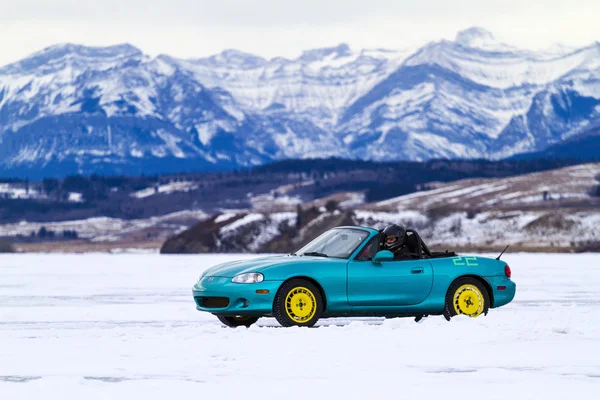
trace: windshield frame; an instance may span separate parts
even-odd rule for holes
[[[299,249],[290,254],[292,255],[301,256],[305,254],[299,254],[301,250],[307,247],[318,239],[322,236],[329,232],[333,231],[337,231],[352,230],[361,232],[365,235],[357,245],[352,249],[351,249],[346,257],[333,256],[327,255],[327,258],[341,259],[345,259],[347,260],[351,259],[358,249],[362,246],[371,238],[373,234],[369,230],[358,227],[334,227],[322,233],[306,244]]]

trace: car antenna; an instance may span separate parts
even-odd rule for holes
[[[499,260],[500,260],[500,258],[508,248],[509,246],[508,244],[496,259]]]

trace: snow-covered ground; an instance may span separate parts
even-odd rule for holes
[[[165,238],[181,232],[208,216],[202,210],[185,210],[176,212],[148,218],[127,220],[119,218],[103,217],[97,217],[78,220],[51,222],[33,222],[23,221],[16,223],[0,224],[0,236],[15,236],[20,235],[29,236],[31,232],[38,232],[42,227],[60,233],[66,230],[73,230],[77,231],[79,238],[89,239],[96,242],[105,242],[116,241],[134,236],[147,229],[153,229],[161,231],[161,237]]]
[[[18,182],[19,183],[0,183],[0,198],[13,199],[42,199],[48,197],[33,188],[30,188],[27,184]]]
[[[41,191],[41,185],[31,185],[28,183],[16,182],[14,183],[0,183],[0,198],[9,199],[34,199],[38,200],[43,199],[47,199],[49,196]],[[67,201],[77,203],[84,201],[82,193],[74,192],[68,192]]]
[[[411,319],[385,320],[378,318],[320,320],[317,329],[279,328],[274,319],[264,319],[251,328],[226,329],[211,315],[195,311],[190,289],[203,269],[233,258],[253,258],[257,255],[64,255],[0,255],[0,399],[182,399],[186,398],[387,399],[451,399],[469,397],[492,399],[597,399],[600,389],[600,255],[507,254],[503,257],[511,266],[518,289],[514,302],[477,319],[457,318],[448,323],[441,317],[430,317],[417,324]]]
[[[166,184],[148,188],[137,191],[131,194],[131,196],[139,199],[148,197],[153,195],[160,194],[170,194],[176,192],[187,192],[192,191],[198,189],[198,183],[196,182],[182,181],[184,182],[173,182]]]

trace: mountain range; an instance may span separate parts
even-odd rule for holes
[[[587,137],[587,142],[599,144],[588,136],[600,126],[600,42],[581,48],[555,47],[542,51],[523,50],[496,41],[491,33],[481,28],[470,28],[457,34],[456,39],[431,42],[415,51],[376,49],[354,51],[347,45],[304,51],[297,59],[264,58],[231,49],[207,58],[180,59],[164,55],[150,57],[128,44],[99,48],[70,44],[51,46],[19,62],[0,68],[0,175],[36,178],[80,173],[123,174],[133,175],[185,171],[217,170],[252,166],[289,158],[337,157],[370,160],[426,160],[438,158],[499,159],[538,153]],[[578,146],[571,146],[572,150],[563,156],[577,157]]]

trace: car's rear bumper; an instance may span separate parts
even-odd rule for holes
[[[275,295],[282,282],[280,281],[264,281],[259,283],[243,284],[235,283],[231,282],[231,278],[217,277],[203,277],[200,281],[193,286],[193,295],[197,310],[209,312],[222,315],[267,315],[272,313],[272,308]]]
[[[486,278],[492,287],[494,299],[493,304],[493,308],[501,307],[511,302],[515,296],[516,292],[516,286],[515,282],[504,276],[499,276],[495,277],[488,277]]]

